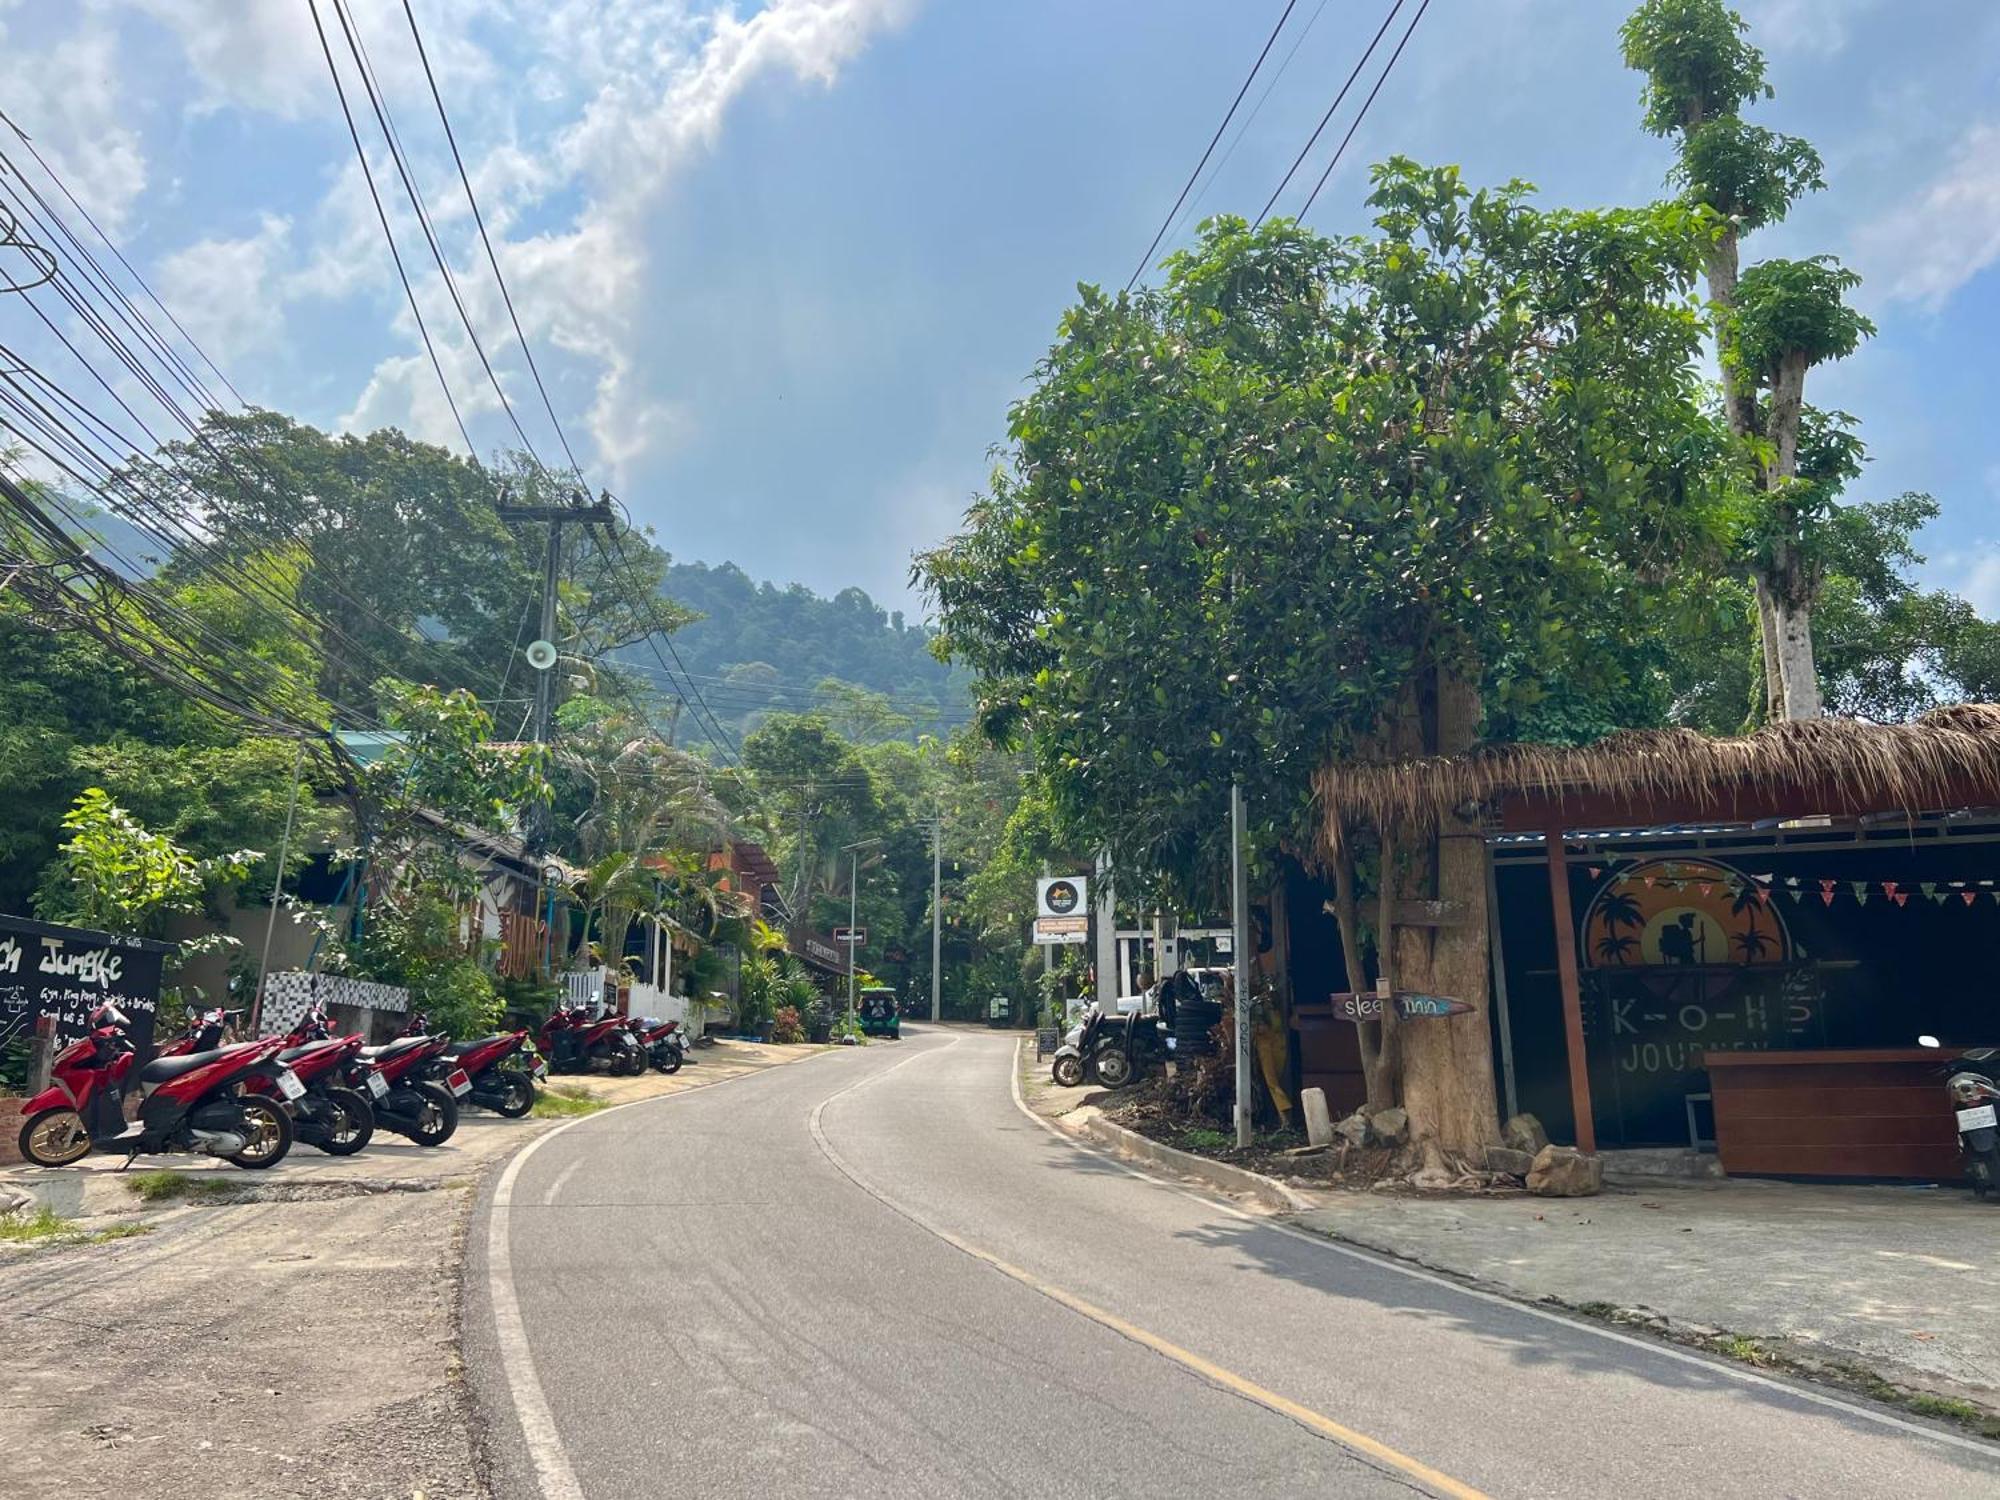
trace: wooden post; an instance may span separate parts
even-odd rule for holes
[[[38,1017],[29,1042],[29,1059],[26,1084],[26,1097],[32,1097],[50,1087],[53,1059],[55,1054],[56,1020],[53,1015],[44,1014]]]
[[[1575,925],[1561,825],[1552,823],[1545,831],[1547,858],[1554,918],[1558,971],[1564,1015],[1571,1099],[1575,1118],[1576,1144],[1582,1151],[1597,1151],[1583,1027]]]

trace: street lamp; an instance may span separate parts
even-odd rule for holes
[[[840,852],[850,853],[850,921],[848,927],[846,947],[848,956],[848,1013],[851,1021],[856,1007],[856,951],[859,946],[855,939],[858,916],[857,907],[858,883],[858,853],[862,850],[879,845],[883,839],[874,837],[841,847]]]

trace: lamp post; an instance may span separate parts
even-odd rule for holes
[[[848,960],[848,1012],[851,1020],[856,1009],[856,950],[858,946],[855,939],[858,916],[857,904],[858,890],[858,854],[861,850],[878,845],[883,841],[879,837],[864,840],[842,847],[841,851],[850,853],[850,917],[846,945]]]

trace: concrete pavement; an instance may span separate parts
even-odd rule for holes
[[[1986,1444],[1681,1351],[1518,1306],[1346,1250],[1140,1176],[1054,1135],[1014,1106],[1011,1037],[913,1030],[908,1040],[578,1122],[521,1159],[497,1211],[489,1185],[469,1238],[466,1348],[499,1494],[793,1496],[1356,1494],[1629,1495],[1957,1495],[2000,1485],[2000,1461]]]

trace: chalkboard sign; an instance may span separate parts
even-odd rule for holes
[[[33,1031],[41,1015],[55,1017],[58,1048],[88,1034],[90,1013],[109,1000],[130,1019],[130,1039],[142,1058],[150,1054],[162,982],[163,960],[173,949],[167,944],[0,915],[0,1048]]]
[[[1397,1015],[1403,1019],[1435,1018],[1472,1013],[1475,1007],[1464,1000],[1412,992],[1397,992],[1391,997]],[[1336,992],[1329,997],[1335,1016],[1341,1019],[1356,1022],[1384,1019],[1387,1001],[1377,992]]]

